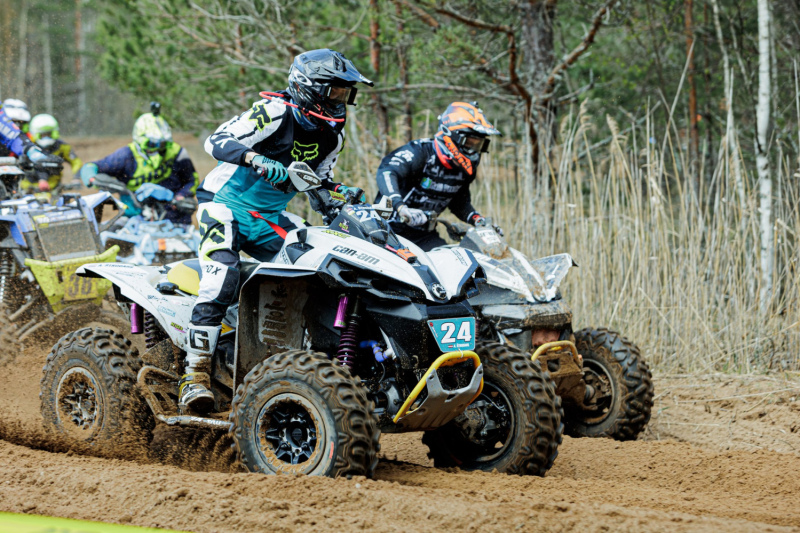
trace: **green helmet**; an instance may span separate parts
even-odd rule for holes
[[[142,148],[146,152],[162,151],[166,149],[168,143],[172,142],[172,135],[170,127],[167,122],[163,118],[152,113],[147,113],[140,116],[136,121],[134,125],[132,134],[134,142]]]
[[[30,132],[34,142],[45,147],[52,145],[60,136],[58,121],[51,115],[47,114],[38,114],[31,119],[30,126]]]

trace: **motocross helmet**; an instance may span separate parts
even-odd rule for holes
[[[33,117],[30,123],[30,132],[33,140],[40,146],[46,148],[52,146],[60,137],[58,121],[52,115],[46,114],[40,114]]]
[[[166,151],[168,144],[172,142],[172,136],[171,129],[167,122],[163,118],[152,113],[147,113],[140,116],[134,124],[132,135],[135,143],[146,153],[152,154],[157,152],[162,153]]]
[[[295,57],[289,72],[288,79],[289,83],[288,92],[296,104],[304,111],[309,111],[336,119],[343,119],[346,115],[346,105],[355,105],[356,83],[364,83],[373,87],[373,82],[359,73],[354,64],[340,53],[329,49],[319,49],[303,53]]]
[[[444,165],[449,167],[454,164],[464,170],[468,175],[472,175],[475,167],[479,162],[482,153],[488,151],[489,136],[498,135],[502,133],[487,121],[483,112],[478,106],[477,102],[468,103],[464,102],[453,102],[439,118],[439,130],[435,135],[435,147],[437,155]]]
[[[26,103],[21,100],[9,98],[3,101],[3,109],[6,115],[19,127],[22,132],[27,133],[28,131],[28,125],[31,119],[31,115]]]

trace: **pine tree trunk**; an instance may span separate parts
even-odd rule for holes
[[[17,79],[16,94],[13,98],[25,99],[26,80],[27,68],[27,34],[28,2],[22,2],[22,6],[19,24],[19,59],[17,73]]]
[[[53,99],[52,66],[50,40],[50,29],[48,15],[44,14],[42,18],[42,41],[43,81],[44,88],[45,108],[48,114],[53,114]]]
[[[773,245],[771,220],[772,202],[772,187],[768,152],[769,132],[771,116],[771,78],[770,8],[767,0],[758,0],[759,80],[757,106],[756,110],[757,116],[756,160],[758,176],[761,248],[761,270],[760,309],[763,315],[767,314],[772,294]]]

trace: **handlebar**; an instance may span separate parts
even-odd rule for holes
[[[179,211],[186,213],[192,213],[197,210],[198,203],[196,198],[192,197],[179,199],[181,200],[174,199],[170,201],[160,201],[149,198],[142,202],[138,200],[134,192],[128,189],[126,185],[115,178],[107,174],[99,173],[90,180],[90,185],[105,191],[129,197],[135,208],[141,209],[146,205],[155,205],[162,206],[169,205],[173,206]],[[158,217],[163,219],[163,216]]]

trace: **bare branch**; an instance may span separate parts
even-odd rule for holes
[[[409,91],[422,90],[433,90],[452,91],[462,93],[468,93],[477,94],[485,98],[493,99],[503,101],[509,103],[516,103],[518,100],[504,96],[490,94],[483,90],[472,87],[460,86],[446,84],[424,83],[419,84],[399,85],[369,90],[370,94],[377,93],[384,93],[399,92],[405,90]]]
[[[551,98],[559,74],[573,64],[580,56],[584,54],[593,43],[596,35],[602,24],[602,19],[618,0],[608,0],[605,5],[596,12],[589,30],[584,37],[581,43],[569,54],[563,58],[562,62],[555,67],[551,72],[546,81],[543,92],[539,99],[541,101],[546,101]]]

